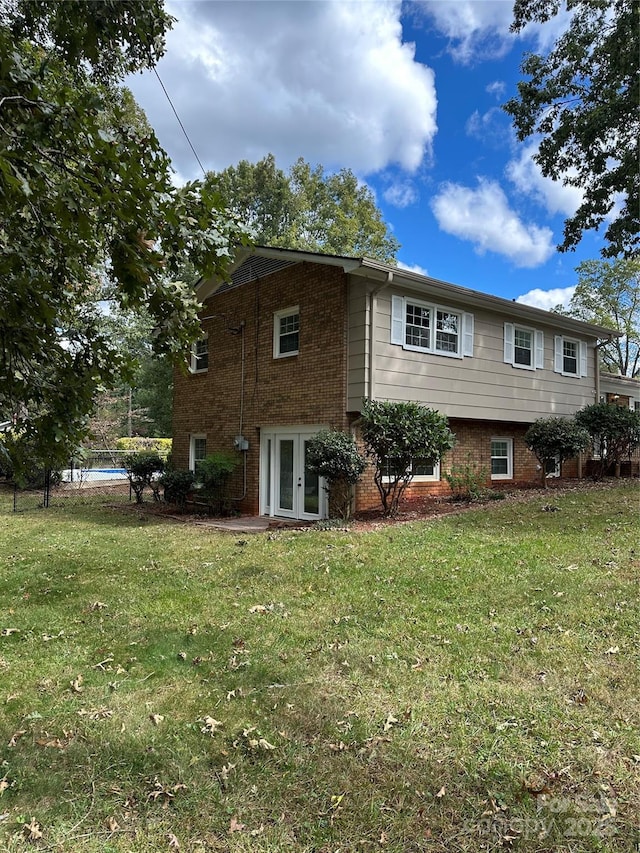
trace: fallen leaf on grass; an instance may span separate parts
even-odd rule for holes
[[[383,731],[388,731],[395,725],[399,725],[399,720],[389,713],[387,717],[383,726]]]
[[[0,796],[10,787],[10,783],[7,781],[7,777],[6,775],[1,779],[0,780]]]
[[[164,716],[159,714],[153,714],[153,713],[149,715],[149,718],[153,724],[153,725],[157,726],[165,720]]]
[[[70,686],[73,693],[82,693],[84,689],[82,685],[83,685],[83,679],[82,675],[78,675],[74,680],[70,682]]]
[[[35,841],[42,838],[43,834],[38,823],[32,817],[30,824],[23,824],[23,831],[28,841]]]
[[[180,846],[179,842],[177,838],[174,833],[169,833],[167,837],[169,848],[176,850],[180,850]]]
[[[21,629],[13,628],[4,628],[0,633],[0,635],[4,636],[8,636],[15,633],[19,633]]]
[[[440,799],[445,796],[446,791],[446,787],[443,785],[439,791],[437,792],[435,796]]]
[[[114,816],[110,816],[106,822],[107,829],[111,832],[115,832],[119,830],[120,826]]]
[[[239,822],[234,815],[231,819],[228,832],[231,834],[235,832],[240,832],[246,829],[245,825]]]
[[[9,747],[15,747],[19,739],[25,734],[27,730],[19,730],[14,732],[7,745]]]
[[[90,605],[89,610],[93,612],[96,611],[103,610],[101,609],[105,609],[109,606],[107,604],[100,601],[96,601]]]
[[[203,720],[199,721],[204,723],[200,730],[204,734],[210,735],[212,737],[216,734],[219,728],[224,724],[210,716],[206,716]]]
[[[619,646],[613,646],[606,650],[605,654],[609,655],[612,654],[616,654],[620,652]]]

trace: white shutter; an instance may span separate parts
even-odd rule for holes
[[[579,372],[581,377],[585,377],[588,375],[587,362],[587,344],[583,341],[579,341]]]
[[[463,338],[462,355],[473,357],[474,339],[474,314],[464,313],[462,326],[463,330]]]
[[[509,323],[504,323],[504,362],[506,363],[513,364],[514,360],[514,325]]]
[[[554,336],[554,371],[558,373],[563,373],[563,340],[561,336]]]
[[[535,368],[540,369],[544,368],[544,332],[536,330],[535,333]]]
[[[392,296],[391,315],[391,344],[404,345],[404,323],[405,317],[404,298],[397,296]]]

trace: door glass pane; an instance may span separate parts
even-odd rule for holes
[[[304,458],[305,462],[304,475],[304,512],[311,514],[319,514],[319,479],[317,474],[310,471],[307,466],[308,442],[304,441]]]
[[[280,440],[280,459],[279,482],[279,508],[287,510],[293,510],[294,454],[294,442],[291,438],[284,440]]]

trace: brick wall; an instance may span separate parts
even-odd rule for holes
[[[207,372],[192,374],[175,371],[173,434],[173,458],[177,467],[188,468],[190,434],[207,434],[207,452],[233,450],[233,439],[239,432],[242,406],[242,431],[250,446],[246,455],[247,498],[237,504],[241,511],[258,513],[258,490],[260,427],[322,424],[341,429],[347,428],[346,404],[347,315],[346,278],[341,269],[303,263],[211,297],[201,313],[203,330],[209,339],[209,366]],[[299,305],[300,323],[298,355],[282,358],[273,357],[273,312]],[[234,485],[237,497],[242,494],[242,479],[239,475]],[[244,371],[242,354],[244,339]]]
[[[540,473],[537,459],[526,447],[523,439],[528,425],[451,419],[450,426],[457,439],[455,447],[446,455],[441,464],[441,481],[413,481],[406,493],[407,498],[422,495],[450,495],[451,489],[443,474],[454,466],[471,465],[478,473],[483,473],[486,486],[499,489],[540,483]],[[510,438],[513,443],[513,479],[491,480],[491,441],[496,438]],[[373,470],[369,468],[357,486],[356,495],[356,507],[357,511],[380,507],[380,498],[373,479]],[[578,476],[577,459],[562,463],[562,477],[574,477]]]

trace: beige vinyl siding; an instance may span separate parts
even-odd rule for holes
[[[571,416],[577,409],[594,401],[594,340],[589,341],[587,354],[588,376],[583,378],[563,376],[554,372],[554,336],[560,332],[552,325],[539,327],[544,333],[544,368],[535,370],[520,369],[504,362],[504,322],[514,322],[514,318],[475,310],[474,356],[461,359],[421,352],[408,351],[397,345],[390,345],[391,292],[386,290],[378,295],[375,328],[375,398],[402,401],[417,401],[435,408],[450,417],[498,420],[526,423],[545,415]],[[453,304],[448,306],[461,312],[469,310],[466,306]]]
[[[369,321],[369,298],[366,288],[366,282],[351,278],[349,285],[348,308],[349,313],[348,336],[348,356],[347,411],[360,411],[363,399],[368,395],[369,361],[368,329]]]

